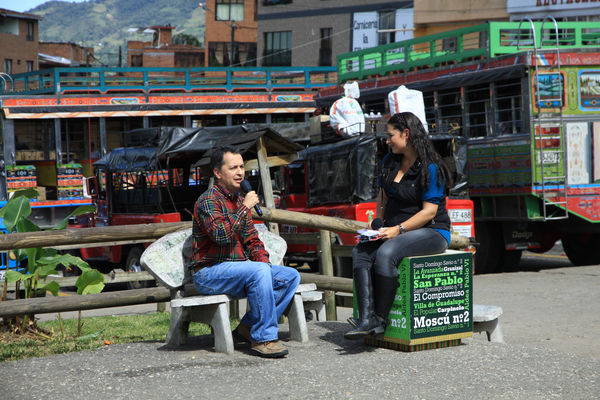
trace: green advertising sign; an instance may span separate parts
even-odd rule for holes
[[[399,266],[399,285],[393,307],[389,315],[390,322],[384,334],[386,340],[390,340],[406,344],[425,343],[438,340],[446,340],[454,338],[470,336],[472,329],[472,277],[473,267],[472,254],[468,252],[449,251],[440,255],[405,258]]]

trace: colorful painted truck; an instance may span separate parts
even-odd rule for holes
[[[600,241],[600,22],[555,22],[552,18],[539,22],[494,22],[340,55],[337,59],[340,83],[358,79],[361,92],[360,100],[367,112],[387,113],[387,94],[401,85],[423,91],[430,136],[453,162],[458,182],[450,197],[471,199],[474,204],[475,229],[479,247],[475,257],[475,271],[490,272],[513,267],[518,263],[522,250],[546,252],[560,239],[568,257],[575,265],[600,263],[600,253],[592,251]],[[317,103],[325,109],[342,94],[339,87],[321,89]]]
[[[480,244],[475,257],[475,270],[480,273],[496,271],[517,266],[523,250],[546,252],[560,239],[567,255],[574,265],[600,263],[600,253],[592,250],[600,246],[600,22],[557,22],[550,18],[539,22],[491,22],[471,27],[339,55],[337,59],[340,83],[358,79],[361,92],[360,101],[367,113],[388,113],[387,94],[401,85],[423,91],[430,136],[445,155],[453,159],[458,181],[450,197],[473,200],[476,237]],[[317,101],[322,108],[328,108],[343,92],[340,86],[320,90]]]

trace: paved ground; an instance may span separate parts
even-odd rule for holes
[[[504,310],[502,322],[506,344],[488,343],[484,334],[477,334],[459,347],[408,353],[373,348],[343,339],[343,333],[349,326],[343,322],[309,322],[310,343],[286,342],[290,350],[289,358],[279,360],[265,360],[249,355],[246,347],[242,347],[231,356],[213,353],[206,338],[201,338],[185,349],[167,350],[161,343],[149,342],[110,346],[91,352],[83,352],[0,364],[0,399],[85,398],[102,399],[227,398],[262,399],[311,399],[315,398],[382,399],[396,398],[411,399],[481,398],[492,399],[600,399],[600,302],[599,298],[600,266],[569,267],[563,256],[551,255],[541,268],[526,258],[521,263],[520,272],[475,276],[475,303],[501,305]],[[347,310],[339,311],[340,320],[347,316]],[[287,339],[286,327],[282,326],[282,338]]]

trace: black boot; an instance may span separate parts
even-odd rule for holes
[[[375,305],[374,309],[375,315],[383,321],[384,330],[388,323],[388,316],[394,301],[397,289],[399,285],[397,277],[387,277],[374,273],[373,276],[374,285],[373,285],[375,300]]]
[[[364,268],[354,269],[354,280],[358,309],[359,319],[355,328],[345,333],[344,338],[351,340],[357,340],[363,338],[368,335],[383,333],[382,321],[374,314],[373,287],[371,279],[371,273],[369,269]]]

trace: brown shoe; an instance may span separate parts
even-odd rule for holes
[[[250,327],[242,323],[240,323],[237,328],[233,331],[233,336],[239,341],[250,343],[252,342],[250,332]]]
[[[255,355],[265,358],[282,358],[288,354],[288,350],[284,347],[275,341],[270,342],[252,343],[251,350]]]

